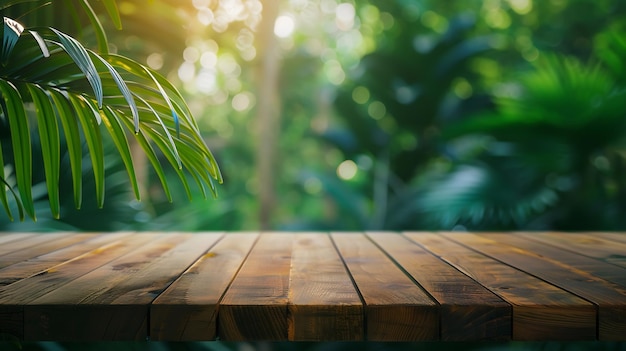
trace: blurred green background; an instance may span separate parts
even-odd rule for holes
[[[202,199],[199,190],[190,202],[172,170],[170,186],[175,200],[168,203],[157,177],[147,168],[141,156],[135,158],[144,200],[135,201],[120,159],[113,151],[108,159],[105,208],[97,209],[92,176],[86,172],[82,210],[76,211],[70,194],[63,201],[60,221],[49,215],[43,169],[35,173],[38,222],[12,222],[0,212],[0,231],[103,230],[410,230],[626,230],[626,2],[621,0],[478,0],[448,1],[420,0],[158,0],[119,0],[123,30],[115,30],[100,2],[92,2],[107,31],[112,49],[159,71],[181,89],[220,165],[224,179],[217,199]],[[76,28],[81,21],[62,11],[72,0],[53,2],[64,6],[37,9],[37,13],[51,12],[46,20],[80,38],[87,45],[96,46],[89,29]],[[123,344],[120,349],[180,350],[273,349],[262,345],[193,344],[136,346]],[[623,344],[506,344],[517,349],[625,349]],[[62,350],[83,345],[39,344],[26,346],[44,350]],[[61,188],[70,189],[70,172],[61,175]],[[459,345],[421,345],[418,349],[455,348]],[[394,349],[403,345],[369,345],[367,349]],[[494,344],[480,347],[494,351],[505,346]],[[298,349],[318,349],[320,345],[300,345]],[[275,345],[286,350],[296,346]]]
[[[10,222],[2,213],[0,230],[239,230],[262,229],[293,230],[436,229],[453,230],[621,230],[626,228],[626,168],[624,143],[626,134],[626,2],[618,0],[478,0],[456,1],[405,0],[384,1],[296,0],[271,1],[245,0],[117,1],[124,28],[116,31],[99,1],[93,4],[107,29],[112,50],[155,68],[180,88],[220,164],[225,181],[216,200],[195,196],[189,202],[178,180],[172,176],[174,202],[168,202],[157,178],[139,157],[135,158],[144,195],[141,203],[134,200],[119,158],[113,152],[107,160],[107,191],[105,207],[99,210],[89,185],[93,178],[86,173],[83,210],[75,211],[69,195],[62,204],[61,220],[50,219],[42,170],[35,173],[38,222]],[[56,14],[49,21],[82,39],[85,44],[95,43],[88,29],[80,32],[71,18],[63,20],[63,7],[52,7]],[[62,175],[61,187],[71,182],[69,173]]]
[[[195,196],[189,201],[177,179],[172,178],[175,201],[168,202],[156,176],[142,165],[142,157],[135,157],[144,194],[142,202],[135,201],[118,157],[112,152],[107,160],[107,199],[103,210],[96,209],[94,194],[86,183],[82,211],[75,211],[69,195],[62,204],[62,220],[50,219],[42,170],[35,174],[39,222],[12,223],[1,213],[0,230],[238,230],[261,229],[296,230],[432,229],[461,230],[620,230],[626,228],[626,169],[624,144],[626,133],[626,2],[618,0],[481,0],[453,1],[405,0],[384,1],[288,0],[261,3],[257,0],[117,1],[124,28],[116,31],[97,1],[113,50],[158,70],[181,89],[221,167],[225,181],[216,200]],[[90,31],[67,25],[66,29],[91,44]],[[69,189],[70,176],[62,177],[61,189]],[[66,23],[53,16],[52,24]],[[87,173],[84,182],[93,182]]]

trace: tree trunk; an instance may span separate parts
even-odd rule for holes
[[[259,223],[260,229],[267,229],[271,228],[272,214],[276,205],[276,188],[274,183],[278,144],[278,139],[280,132],[280,97],[278,89],[278,82],[280,67],[280,56],[277,38],[274,34],[274,24],[278,14],[279,6],[279,0],[263,1],[262,19],[257,38],[257,50],[258,55],[257,74],[258,89],[257,93],[258,101],[256,115],[256,122],[257,152],[256,158],[257,164],[257,181],[259,200]]]

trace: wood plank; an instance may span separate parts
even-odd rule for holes
[[[402,271],[377,247],[363,234],[349,233],[332,233],[332,238],[358,288],[366,305],[366,339],[374,341],[397,341],[438,340],[440,335],[439,322],[440,317],[438,304],[427,295],[420,286],[413,281]]]
[[[573,252],[562,249],[558,247],[527,239],[522,233],[474,233],[476,234],[509,245],[517,247],[541,256],[546,259],[554,260],[575,269],[579,274],[588,274],[616,284],[626,289],[626,268],[622,267]]]
[[[626,233],[624,232],[593,232],[592,235],[598,237],[603,238],[608,240],[617,241],[622,243],[626,243]]]
[[[72,234],[64,232],[60,232],[58,233],[48,233],[37,235],[29,235],[21,239],[17,240],[12,240],[0,246],[0,258],[6,255],[14,255],[22,250],[27,251],[32,249],[39,245],[40,245],[67,237]],[[0,265],[2,264],[0,260]]]
[[[596,276],[594,272],[607,272],[612,275],[619,273],[626,281],[626,270],[612,265],[551,247],[519,237],[514,234],[485,234],[480,236],[468,233],[442,234],[457,242],[461,243],[496,259],[533,275],[573,293],[593,303],[598,306],[598,339],[603,340],[619,340],[623,337],[626,330],[626,288]],[[581,268],[581,262],[586,264]]]
[[[70,235],[60,237],[53,240],[46,241],[40,244],[20,250],[13,251],[4,255],[0,256],[0,269],[9,266],[13,264],[22,262],[35,257],[49,253],[86,240],[94,237],[94,234],[80,233],[75,233]],[[49,234],[42,234],[42,237]]]
[[[39,234],[27,232],[21,233],[8,233],[4,232],[6,233],[1,233],[0,238],[0,245],[4,246],[6,244],[17,241],[26,239],[26,238],[37,235]]]
[[[467,276],[406,238],[396,233],[367,233],[370,238],[409,273],[428,293],[436,299],[441,306],[441,340],[446,341],[507,340],[511,339],[511,306],[496,295]]]
[[[264,233],[259,239],[242,266],[220,303],[218,317],[218,334],[221,340],[245,341],[264,340],[280,341],[288,339],[288,291],[293,235],[288,233]]]
[[[52,334],[55,340],[146,340],[148,336],[148,316],[149,304],[193,263],[209,249],[223,234],[219,233],[207,234],[193,233],[169,233],[159,240],[154,240],[102,266],[30,302],[24,307],[25,323],[24,332],[26,340],[47,340]]]
[[[135,234],[125,240],[118,240],[90,251],[69,261],[61,263],[37,274],[0,288],[0,330],[23,340],[24,336],[24,305],[73,280],[142,245],[156,238],[154,234]],[[164,235],[156,235],[159,237]]]
[[[570,251],[605,261],[622,267],[626,267],[626,243],[622,243],[604,239],[600,237],[585,233],[553,233],[545,232],[540,235],[535,235],[532,233],[519,233],[519,235],[532,240],[536,240],[546,244],[551,245]]]
[[[95,234],[91,234],[89,239],[59,250],[25,260],[0,269],[0,286],[5,286],[45,271],[50,268],[76,258],[88,252],[121,239],[132,234],[129,232],[117,232],[119,233]]]
[[[328,235],[319,233],[299,233],[295,236],[291,264],[289,295],[289,319],[288,338],[292,341],[332,341],[336,340],[345,341],[356,341],[364,339],[364,325],[363,306],[359,296],[341,259]]]
[[[572,294],[546,282],[519,270],[495,260],[434,233],[406,233],[405,235],[423,247],[451,264],[461,271],[492,291],[511,304],[513,308],[513,318],[512,335],[514,340],[591,340],[596,339],[596,310],[594,305]]]
[[[156,298],[150,308],[150,339],[155,340],[178,341],[213,340],[217,337],[217,317],[218,303],[254,244],[258,237],[258,233],[229,233],[179,277],[169,288]]]

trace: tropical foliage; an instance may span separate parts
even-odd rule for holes
[[[83,173],[84,186],[94,189],[83,194],[83,215],[73,211],[61,195],[62,220],[53,222],[40,215],[39,224],[47,228],[96,228],[87,218],[95,212],[115,225],[100,224],[100,229],[160,229],[184,225],[185,230],[299,229],[621,229],[626,225],[620,215],[626,203],[623,150],[625,29],[623,1],[566,0],[560,1],[501,0],[456,2],[418,1],[286,1],[267,6],[256,0],[194,1],[118,1],[118,11],[125,30],[115,31],[117,21],[99,1],[91,4],[108,37],[109,51],[138,60],[179,88],[197,122],[197,130],[215,153],[227,179],[219,201],[185,203],[186,192],[202,196],[200,189],[177,182],[168,182],[173,205],[164,193],[152,189],[162,182],[157,171],[139,177],[146,190],[141,203],[130,201],[123,185],[127,171],[122,158],[107,158],[107,201],[102,211],[92,212],[89,204],[98,202],[91,174]],[[72,33],[82,27],[81,41],[105,58],[92,26],[75,25],[75,21],[58,23],[59,14],[38,22]],[[47,196],[43,165],[33,164],[35,207],[40,214]],[[73,189],[71,172],[60,172],[60,189]],[[104,153],[119,153],[103,126]],[[79,11],[73,16],[80,23],[94,23],[77,1]],[[261,104],[275,103],[271,117],[261,117]],[[270,160],[270,176],[260,177],[259,164]],[[278,70],[272,81],[260,79],[268,66]],[[164,178],[178,177],[177,167],[163,167]],[[174,141],[173,118],[161,116]],[[37,29],[46,40],[60,41],[49,31]],[[26,24],[31,14],[46,13],[41,8],[19,19]],[[62,170],[70,170],[68,158],[61,157]],[[267,150],[275,156],[261,161],[262,150]],[[28,223],[9,227],[37,229]],[[4,155],[11,155],[9,143],[4,143]],[[274,50],[268,55],[262,50],[272,44]],[[157,154],[159,161],[170,163],[164,155]],[[37,134],[32,139],[33,148],[39,144]],[[116,102],[127,105],[119,93]],[[83,89],[93,90],[83,79]],[[275,29],[268,37],[265,27]],[[171,218],[186,218],[175,224]],[[124,124],[127,132],[135,126]]]
[[[127,57],[109,52],[107,37],[90,3],[86,0],[77,2],[89,20],[98,44],[98,51],[88,49],[73,37],[53,27],[39,27],[41,23],[20,23],[13,14],[30,10],[45,11],[50,4],[43,1],[13,1],[2,5],[4,23],[0,73],[2,144],[0,155],[1,180],[3,184],[0,199],[9,218],[13,219],[13,209],[17,209],[20,219],[24,220],[24,212],[34,220],[36,216],[33,198],[33,163],[42,162],[50,209],[54,217],[60,217],[60,176],[63,167],[70,168],[75,207],[81,208],[84,169],[83,164],[84,144],[90,157],[89,162],[93,175],[97,206],[103,207],[105,195],[105,143],[114,145],[127,172],[136,199],[141,197],[128,138],[141,147],[159,178],[167,197],[172,199],[160,156],[173,167],[188,196],[193,196],[189,183],[194,181],[204,197],[209,193],[216,194],[214,179],[221,183],[221,175],[215,160],[205,143],[184,99],[175,87],[160,74]],[[103,1],[115,25],[120,26],[120,18],[115,1]],[[33,158],[33,141],[35,137],[41,147],[41,161]],[[67,16],[76,15],[71,9],[66,2]],[[39,133],[30,136],[35,129]]]

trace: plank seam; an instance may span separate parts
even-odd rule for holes
[[[180,273],[165,286],[158,295],[154,296],[151,301],[147,305],[147,309],[146,322],[147,328],[146,337],[146,341],[151,341],[151,314],[152,306],[155,300],[164,292],[175,282],[179,279],[202,257],[218,243],[224,238],[226,232],[221,232],[221,236],[211,245],[205,250],[189,264],[186,268],[182,269]]]
[[[513,304],[499,294],[493,291],[483,284],[469,275],[464,272],[455,265],[447,260],[443,257],[430,250],[424,246],[420,243],[406,235],[407,231],[403,231],[401,235],[411,242],[417,245],[427,252],[440,260],[449,266],[476,283],[481,286],[494,295],[509,305],[510,313],[510,329],[509,333],[512,339],[513,333]],[[436,232],[431,232],[431,233],[448,240],[446,237],[440,235]]]
[[[234,273],[226,287],[220,296],[216,304],[216,335],[215,342],[220,340],[220,307],[224,297],[232,285],[236,277],[237,277],[248,258],[260,239],[261,234],[257,232],[257,236],[254,241],[249,250],[244,257],[239,266]]]
[[[626,270],[626,267],[621,265],[616,264],[610,261],[607,261],[597,257],[589,256],[580,251],[574,251],[573,249],[565,248],[559,246],[553,243],[549,240],[545,241],[538,240],[531,235],[523,235],[523,237],[536,243],[553,247],[557,249],[565,251],[593,259],[597,261],[606,263]],[[613,243],[622,245],[626,243],[621,242],[617,242],[613,241]],[[604,239],[603,236],[599,238]],[[521,233],[524,234],[529,234],[527,233]],[[607,240],[610,241],[612,240]]]
[[[595,312],[595,321],[596,319],[595,327],[596,335],[595,339],[599,341],[599,305],[596,303],[578,294],[558,285],[529,272],[519,267],[513,266],[513,265],[498,259],[486,253],[480,251],[457,240],[450,238],[446,236],[440,235],[440,236],[458,244],[468,249],[491,259],[501,263],[514,269],[521,272],[538,279],[546,283],[575,296],[593,305]],[[516,248],[515,246],[504,244],[510,247]]]
[[[439,312],[438,324],[439,324],[438,335],[440,341],[442,338],[442,322],[441,303],[429,292],[392,256],[370,237],[367,232],[365,234],[366,238],[376,246],[386,257],[390,259],[395,266],[399,268],[401,272],[402,272],[416,285],[433,301],[437,304]],[[399,235],[399,232],[390,232],[389,235]],[[410,240],[409,243],[413,243]]]
[[[363,307],[363,340],[367,341],[368,337],[367,333],[368,329],[367,325],[368,321],[367,314],[368,309],[364,298],[352,274],[349,269],[347,264],[345,260],[337,246],[333,237],[331,233],[327,233],[335,250],[340,258],[345,270],[349,277],[354,287],[356,292],[358,295]]]

